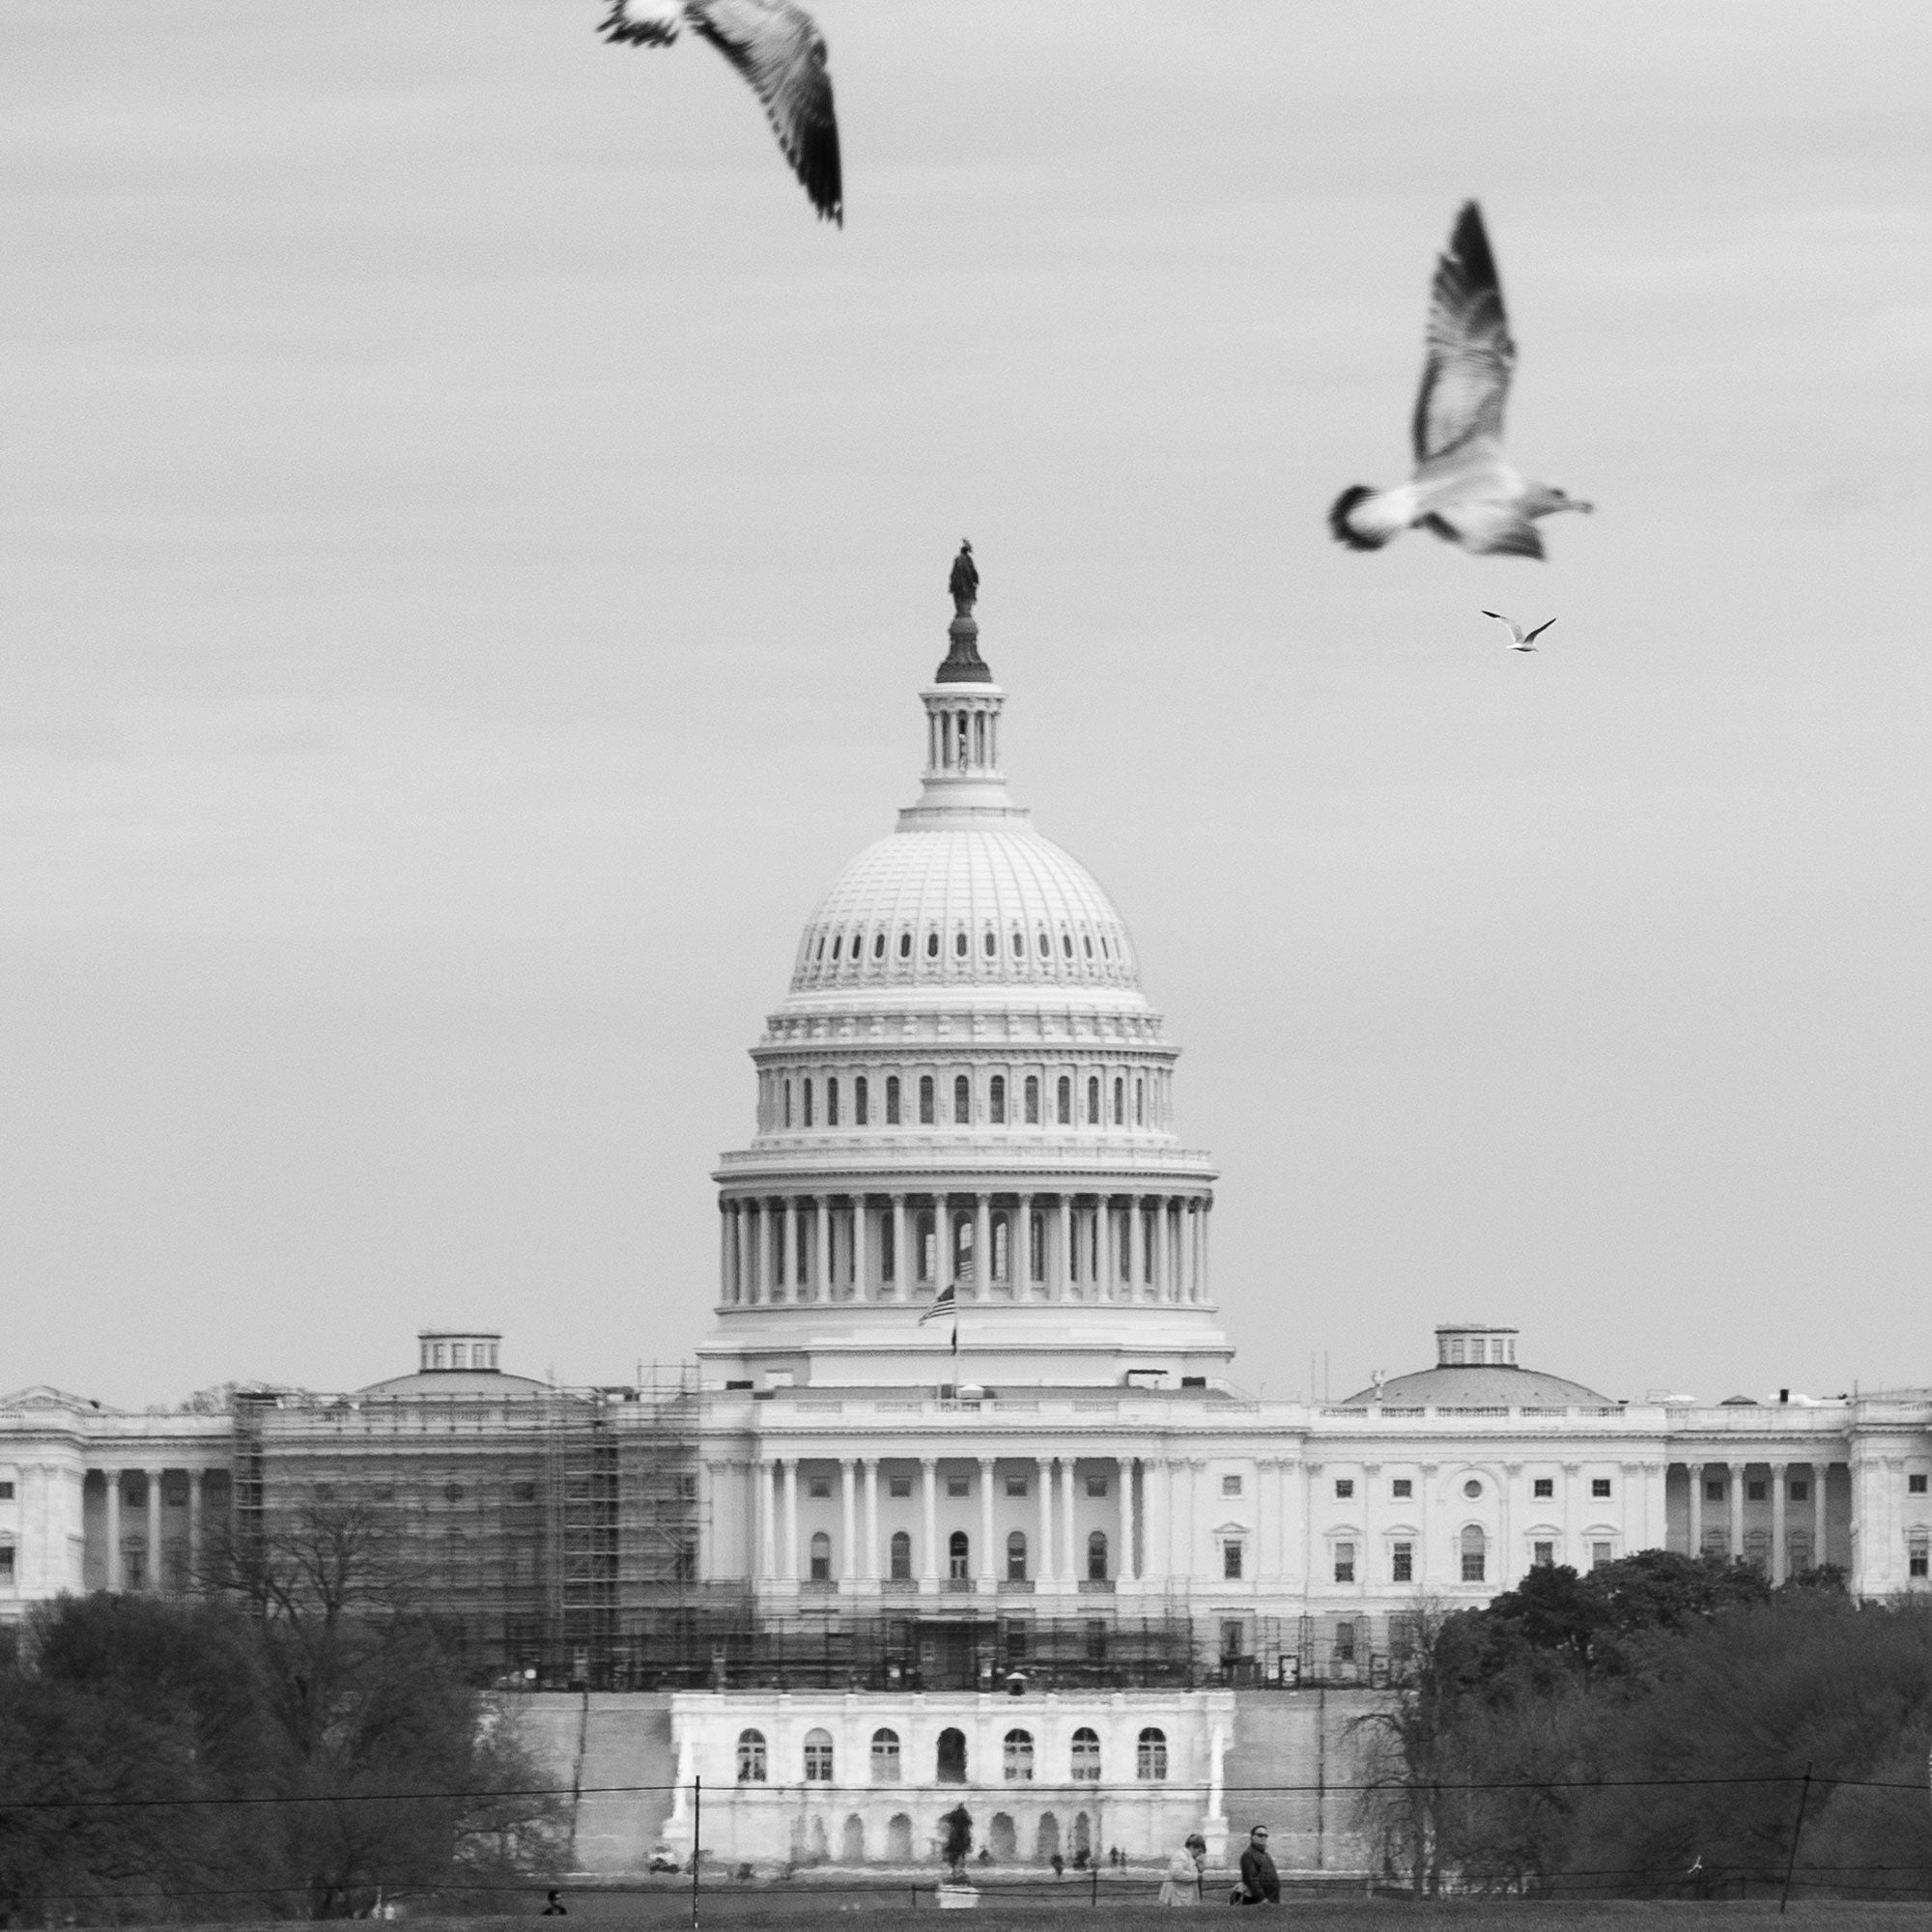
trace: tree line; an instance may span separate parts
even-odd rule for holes
[[[0,1917],[7,1924],[365,1917],[384,1899],[435,1891],[453,1910],[550,1877],[562,1865],[567,1832],[552,1771],[524,1748],[511,1719],[469,1684],[448,1634],[429,1612],[378,1514],[312,1501],[216,1543],[198,1597],[178,1602],[140,1594],[62,1599],[31,1612],[15,1655],[0,1668]]]
[[[1750,1563],[1649,1549],[1581,1575],[1565,1566],[1541,1566],[1484,1608],[1424,1617],[1415,1675],[1385,1709],[1356,1722],[1367,1764],[1360,1819],[1384,1877],[1424,1895],[1452,1889],[1709,1897],[1792,1882],[1807,1891],[1921,1895],[1932,1875],[1932,1811],[1925,1774],[1932,1734],[1932,1610],[1918,1601],[1854,1604],[1837,1570],[1818,1569],[1775,1589]]]

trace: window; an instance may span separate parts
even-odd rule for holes
[[[898,1734],[890,1728],[881,1728],[873,1733],[870,1743],[871,1780],[876,1783],[901,1781],[901,1746]]]
[[[941,1731],[936,1742],[935,1762],[935,1780],[942,1783],[965,1783],[967,1775],[967,1747],[964,1733],[957,1728],[949,1727]]]
[[[971,1122],[971,1088],[969,1078],[962,1074],[955,1077],[953,1084],[952,1118],[954,1124],[965,1125]]]
[[[926,956],[931,959],[936,959],[939,954],[939,936],[936,931],[929,931],[926,937]]]
[[[809,1078],[803,1082],[803,1125],[809,1129],[814,1125],[814,1083]]]
[[[1028,1579],[1027,1557],[1027,1539],[1024,1532],[1015,1530],[1009,1533],[1007,1543],[1007,1577],[1009,1581],[1023,1582]]]
[[[1223,1543],[1223,1577],[1228,1580],[1241,1580],[1243,1574],[1243,1544],[1237,1539],[1229,1539]]]
[[[1030,1782],[1034,1780],[1035,1749],[1033,1735],[1023,1728],[1008,1731],[1003,1741],[1003,1776],[1006,1782]]]
[[[1125,1125],[1124,1082],[1122,1078],[1117,1076],[1113,1083],[1113,1122],[1117,1127]]]
[[[1337,1479],[1334,1484],[1334,1493],[1337,1499],[1350,1499],[1354,1493],[1354,1484],[1352,1479]]]
[[[1925,1537],[1913,1537],[1908,1548],[1908,1574],[1911,1578],[1919,1579],[1928,1578],[1928,1557],[1932,1557],[1932,1545]]]
[[[1336,1542],[1333,1548],[1333,1565],[1334,1580],[1338,1583],[1353,1583],[1355,1579],[1355,1547],[1354,1542]]]
[[[895,1125],[901,1123],[900,1109],[900,1084],[898,1076],[888,1076],[886,1084],[886,1124]]]
[[[1609,1564],[1613,1559],[1613,1545],[1606,1541],[1596,1541],[1591,1544],[1591,1567],[1595,1569]]]
[[[982,950],[986,957],[991,958],[997,956],[997,941],[993,932],[989,929],[983,933],[982,942]]]
[[[1139,1733],[1136,1748],[1136,1778],[1147,1781],[1159,1781],[1167,1778],[1168,1763],[1167,1739],[1160,1728],[1149,1727]]]
[[[919,1121],[921,1124],[933,1124],[935,1120],[935,1094],[933,1078],[929,1075],[921,1077],[919,1088]]]
[[[1023,1093],[1024,1120],[1026,1124],[1038,1124],[1040,1120],[1040,1093],[1038,1076],[1030,1075],[1025,1078]]]
[[[1591,1492],[1593,1498],[1608,1498],[1611,1494],[1611,1481],[1607,1478],[1592,1478]],[[1761,1493],[1762,1486],[1757,1486]]]
[[[886,936],[883,930],[874,935],[872,950],[872,958],[876,961],[883,958],[886,945]]]
[[[782,1120],[784,1127],[788,1129],[792,1126],[792,1083],[787,1079],[782,1084]],[[441,1353],[440,1345],[438,1345],[438,1354]]]
[[[1135,1126],[1145,1126],[1145,1084],[1143,1080],[1137,1079],[1134,1085]]]
[[[855,1076],[853,1084],[853,1121],[855,1125],[864,1126],[868,1124],[868,1082],[866,1076]]]
[[[1412,1497],[1412,1479],[1397,1478],[1391,1482],[1391,1495],[1397,1499],[1408,1499]]]
[[[1354,1664],[1356,1653],[1356,1626],[1351,1620],[1338,1621],[1335,1627],[1333,1646],[1333,1660],[1338,1664]]]
[[[808,1492],[810,1497],[823,1499],[831,1496],[831,1480],[829,1475],[814,1475],[808,1478]]]
[[[826,1125],[835,1126],[839,1125],[839,1083],[836,1077],[829,1077],[826,1083]]]
[[[1483,1582],[1486,1577],[1486,1539],[1483,1529],[1471,1524],[1463,1531],[1461,1539],[1461,1579],[1465,1582]]]
[[[966,1532],[954,1530],[949,1538],[949,1577],[956,1581],[969,1579],[970,1574],[970,1545]]]
[[[15,1579],[14,1564],[15,1560],[14,1548],[12,1544],[0,1544],[0,1586],[12,1586]]]
[[[962,929],[955,932],[954,953],[956,958],[963,960],[968,955],[969,945],[966,933]]]
[[[911,1556],[911,1539],[908,1532],[899,1529],[891,1536],[889,1548],[890,1564],[890,1576],[893,1580],[903,1581],[910,1580],[912,1577]]]
[[[1548,1499],[1553,1498],[1554,1489],[1554,1478],[1544,1477],[1533,1479],[1533,1498]]]
[[[1748,1501],[1766,1501],[1767,1484],[1763,1481],[1747,1481],[1746,1487],[1746,1496]],[[1607,1485],[1600,1492],[1593,1486],[1593,1493],[1607,1493]]]
[[[834,1747],[831,1735],[822,1729],[814,1729],[808,1733],[804,1743],[804,1774],[806,1782],[831,1783],[834,1776]]]
[[[1108,1577],[1108,1540],[1105,1531],[1094,1530],[1088,1539],[1087,1574],[1089,1581],[1105,1581]]]
[[[909,1498],[912,1493],[912,1477],[908,1474],[889,1474],[888,1479],[889,1495],[897,1498]]]
[[[1928,1476],[1923,1473],[1909,1473],[1908,1478],[1908,1492],[1912,1494],[1926,1494],[1928,1488]]]
[[[828,1533],[820,1531],[812,1534],[809,1547],[810,1580],[822,1583],[831,1581],[831,1542]]]
[[[946,1477],[947,1496],[953,1499],[969,1497],[971,1493],[971,1480],[969,1475],[951,1473]]]
[[[989,1082],[989,1123],[1001,1125],[1006,1124],[1006,1081],[1003,1075],[993,1075]]]
[[[1005,1493],[1009,1497],[1025,1498],[1030,1492],[1029,1477],[1023,1473],[1009,1473],[1005,1478]]]
[[[1707,1480],[1704,1487],[1705,1500],[1715,1502],[1722,1502],[1725,1498],[1725,1482],[1721,1479]]]
[[[1463,1492],[1466,1498],[1473,1500],[1479,1498],[1483,1493],[1483,1486],[1480,1480],[1472,1478],[1463,1484]]]
[[[1221,1492],[1224,1497],[1240,1497],[1243,1492],[1243,1479],[1241,1475],[1237,1474],[1224,1474],[1221,1480]]]
[[[1222,1619],[1220,1624],[1219,1654],[1224,1664],[1240,1661],[1247,1654],[1245,1626],[1242,1619]]]
[[[1097,1735],[1091,1727],[1080,1727],[1073,1733],[1070,1749],[1070,1777],[1072,1781],[1096,1782],[1100,1779],[1100,1747]]]
[[[1015,930],[1011,933],[1011,952],[1015,958],[1023,958],[1025,953],[1025,947],[1023,938],[1019,931]]]
[[[1391,1549],[1391,1578],[1393,1582],[1405,1583],[1413,1581],[1413,1543],[1406,1541],[1398,1541],[1393,1544]]]
[[[1554,1560],[1554,1546],[1552,1541],[1535,1541],[1532,1546],[1532,1567],[1552,1567]]]
[[[1070,1077],[1064,1075],[1058,1078],[1056,1092],[1056,1119],[1059,1125],[1071,1125],[1071,1093],[1072,1085]]]
[[[1802,1502],[1809,1500],[1809,1487],[1808,1480],[1792,1480],[1789,1485],[1789,1500]]]
[[[11,1500],[14,1499],[15,1492],[14,1481],[0,1481],[0,1500]]]
[[[912,936],[909,931],[902,931],[899,938],[897,951],[899,958],[904,959],[910,956],[912,945]]]
[[[765,1782],[767,1777],[766,1741],[762,1733],[755,1730],[746,1730],[740,1734],[736,1747],[737,1782]]]
[[[1088,1078],[1087,1122],[1092,1125],[1099,1125],[1101,1121],[1100,1102],[1100,1084],[1097,1076]]]
[[[1101,1473],[1089,1473],[1085,1479],[1085,1493],[1091,1498],[1104,1498],[1108,1493],[1108,1477]]]

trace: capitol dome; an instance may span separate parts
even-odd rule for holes
[[[841,870],[808,918],[785,992],[756,1046],[756,1128],[750,1145],[722,1157],[720,1322],[701,1355],[726,1384],[774,1376],[821,1383],[938,1381],[952,1372],[941,1331],[918,1332],[921,1311],[966,1311],[977,1380],[1089,1382],[1225,1369],[1231,1350],[1212,1317],[1207,1276],[1212,1165],[1176,1133],[1173,1077],[1178,1054],[1142,991],[1132,937],[1109,895],[1078,861],[1037,832],[1009,793],[999,752],[1005,694],[977,653],[978,625],[962,614],[951,626],[952,652],[920,696],[925,715],[925,760],[919,799]]]

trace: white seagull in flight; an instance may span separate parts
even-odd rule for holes
[[[1511,634],[1513,641],[1506,647],[1520,651],[1533,651],[1538,648],[1535,640],[1557,620],[1553,617],[1526,633],[1516,621],[1498,612],[1485,609],[1481,613],[1505,624]]]
[[[1425,367],[1411,423],[1415,469],[1410,482],[1382,492],[1358,484],[1343,492],[1329,510],[1329,524],[1335,539],[1356,550],[1378,550],[1406,528],[1422,526],[1472,553],[1545,556],[1533,519],[1567,509],[1588,512],[1593,505],[1571,498],[1560,489],[1525,478],[1509,461],[1501,445],[1504,412],[1516,355],[1493,261],[1478,206],[1472,200],[1460,211],[1448,250],[1436,262],[1427,324]]]
[[[839,148],[826,42],[811,16],[789,0],[614,0],[601,30],[611,42],[658,46],[671,44],[685,26],[716,46],[757,94],[783,153],[821,219],[842,225],[842,188]]]

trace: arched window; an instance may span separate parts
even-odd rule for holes
[[[1038,1076],[1028,1075],[1025,1080],[1023,1092],[1024,1120],[1026,1124],[1038,1124],[1040,1120],[1039,1106],[1040,1096]]]
[[[1027,1538],[1023,1531],[1015,1530],[1009,1533],[1007,1543],[1007,1577],[1009,1581],[1022,1582],[1028,1579],[1027,1559]]]
[[[838,1082],[837,1077],[829,1077],[826,1083],[826,1122],[828,1126],[836,1126],[839,1124],[839,1098]]]
[[[936,1741],[935,1776],[939,1783],[965,1783],[967,1775],[967,1745],[964,1733],[957,1728],[948,1727],[940,1732]]]
[[[1090,1581],[1106,1581],[1108,1577],[1108,1540],[1105,1531],[1096,1530],[1092,1532],[1088,1540],[1088,1577]]]
[[[967,936],[963,928],[955,931],[955,957],[962,960],[967,956],[969,944]]]
[[[826,936],[821,934],[818,939],[816,949],[813,956],[815,961],[823,959],[826,946]]]
[[[1117,1076],[1113,1084],[1113,1123],[1118,1126],[1125,1125],[1124,1093],[1124,1081]]]
[[[955,1077],[953,1084],[953,1123],[962,1125],[971,1124],[971,1088],[968,1076],[962,1074]]]
[[[893,1533],[890,1542],[890,1575],[892,1579],[899,1581],[911,1580],[912,1575],[912,1548],[910,1534],[903,1529]]]
[[[814,1082],[809,1078],[803,1082],[803,1125],[809,1129],[814,1125]]]
[[[811,1535],[809,1547],[810,1577],[812,1582],[829,1582],[831,1578],[831,1542],[828,1532],[818,1531]]]
[[[897,1075],[888,1076],[886,1087],[886,1124],[895,1125],[900,1123],[900,1083]]]
[[[1087,1112],[1089,1124],[1098,1125],[1101,1122],[1100,1083],[1098,1077],[1090,1077],[1088,1081]]]
[[[831,1783],[834,1778],[834,1745],[830,1734],[824,1730],[815,1728],[807,1734],[804,1744],[804,1776],[807,1782]]]
[[[874,936],[872,951],[872,958],[876,961],[883,958],[886,945],[886,933],[881,929]]]
[[[982,950],[986,957],[990,959],[997,955],[997,939],[993,931],[989,928],[983,934]]]
[[[908,958],[911,952],[912,943],[912,936],[909,930],[900,932],[898,947],[898,956],[902,959]]]
[[[842,935],[836,935],[833,940],[832,958],[835,963],[839,959],[842,944]]]
[[[853,1088],[853,1118],[855,1125],[864,1126],[868,1124],[868,1082],[867,1076],[862,1075],[854,1077]]]
[[[1056,1107],[1057,1124],[1069,1126],[1072,1122],[1072,1083],[1069,1076],[1061,1075],[1057,1083]]]
[[[1083,940],[1085,956],[1091,961],[1094,956],[1094,946],[1092,934],[1085,934]]]
[[[1034,1738],[1030,1732],[1018,1728],[1008,1731],[1003,1741],[1003,1774],[1006,1782],[1031,1782],[1034,1778],[1035,1755]]]
[[[1071,935],[1063,931],[1062,940],[1063,954],[1065,958],[1071,959],[1073,955],[1073,947]]]
[[[921,1076],[919,1092],[919,1117],[921,1124],[933,1124],[935,1116],[935,1090],[932,1075]]]
[[[1461,1552],[1461,1577],[1463,1582],[1483,1582],[1486,1578],[1486,1538],[1481,1526],[1469,1525],[1462,1532],[1460,1548]]]
[[[1139,1732],[1136,1752],[1136,1776],[1141,1780],[1165,1780],[1168,1771],[1167,1741],[1163,1730],[1150,1726]]]
[[[1047,934],[1042,930],[1037,933],[1037,948],[1038,955],[1042,958],[1050,958],[1050,944]]]
[[[900,1738],[896,1732],[889,1728],[881,1728],[873,1733],[870,1744],[871,1780],[876,1783],[900,1781],[902,1773]]]
[[[1070,1776],[1073,1781],[1098,1782],[1101,1771],[1100,1744],[1096,1732],[1088,1726],[1074,1730],[1070,1747]]]
[[[926,956],[931,959],[938,959],[940,949],[939,936],[935,929],[928,932],[926,942]]]
[[[749,1729],[740,1733],[736,1747],[737,1782],[765,1782],[767,1778],[766,1740],[760,1731]]]
[[[782,1084],[782,1118],[784,1128],[789,1129],[792,1125],[793,1115],[792,1106],[792,1082],[787,1078]]]
[[[1006,1081],[1004,1075],[992,1075],[989,1082],[989,1120],[992,1124],[1004,1125],[1006,1122]]]
[[[1011,935],[1011,950],[1015,958],[1020,958],[1024,956],[1024,943],[1023,936],[1018,930],[1014,930]]]
[[[970,1576],[970,1547],[967,1533],[956,1529],[949,1536],[949,1576],[953,1580],[966,1580]]]

